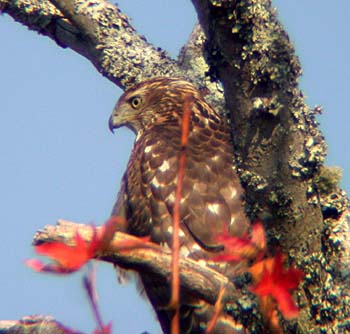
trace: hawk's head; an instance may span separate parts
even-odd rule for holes
[[[166,78],[162,77],[149,80],[136,85],[129,89],[122,95],[117,103],[109,120],[109,127],[112,132],[115,128],[126,126],[137,134],[153,125],[174,123],[178,123],[182,115],[183,106],[185,98],[191,97],[197,100],[202,100],[199,92],[191,83],[179,78]]]

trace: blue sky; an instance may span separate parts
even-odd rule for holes
[[[61,218],[82,222],[103,223],[110,213],[134,138],[128,129],[119,129],[114,136],[108,130],[108,118],[121,91],[98,73],[88,61],[70,50],[57,47],[54,42],[31,31],[4,15],[0,19],[0,27],[2,50],[0,54],[1,71],[0,82],[1,111],[0,116],[0,150],[1,162],[0,185],[0,220],[2,224],[2,240],[0,247],[2,270],[0,277],[0,319],[17,319],[28,314],[51,314],[67,325],[87,332],[95,326],[81,286],[80,273],[63,278],[33,273],[23,265],[23,260],[34,255],[30,242],[36,230]],[[309,0],[297,5],[295,0],[275,0],[282,21],[294,42],[304,70],[301,85],[310,106],[323,105],[325,113],[318,118],[329,145],[328,164],[340,166],[344,170],[343,187],[349,190],[349,156],[347,148],[350,135],[348,130],[349,116],[347,109],[350,73],[348,58],[350,51],[348,35],[350,28],[350,1],[337,0],[337,9],[326,0]],[[134,26],[154,44],[168,50],[174,57],[186,41],[196,19],[195,13],[190,2],[183,0],[131,1],[123,0],[118,2],[122,10],[132,17]],[[155,333],[160,332],[154,316],[146,302],[139,298],[132,284],[118,287],[113,267],[102,263],[98,268],[98,287],[104,319],[113,321],[114,333],[138,334],[145,330]]]

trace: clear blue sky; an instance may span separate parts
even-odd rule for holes
[[[79,273],[63,278],[33,273],[23,265],[23,259],[34,256],[30,243],[36,230],[61,218],[82,222],[103,223],[109,214],[119,186],[119,182],[126,165],[134,137],[127,129],[121,129],[113,136],[108,130],[108,118],[121,91],[98,73],[88,61],[70,50],[57,47],[54,42],[31,31],[4,15],[0,17],[1,54],[0,95],[1,99],[0,142],[1,169],[0,176],[0,219],[2,226],[2,240],[0,244],[0,257],[2,272],[0,276],[0,319],[17,319],[28,314],[51,314],[67,325],[87,332],[95,327],[81,286]],[[350,50],[348,34],[350,30],[350,1],[339,0],[333,5],[324,0],[295,1],[291,0],[275,0],[281,19],[294,42],[304,70],[301,85],[311,106],[319,104],[324,106],[324,114],[318,118],[329,145],[328,164],[341,166],[344,170],[343,187],[349,190],[349,156],[348,152],[350,115],[347,110],[350,74],[348,57]],[[196,19],[195,13],[190,2],[183,0],[132,1],[119,0],[120,8],[133,18],[133,25],[154,44],[168,50],[174,57],[186,41]],[[102,263],[98,269],[100,303],[105,321],[113,320],[114,333],[138,334],[145,330],[155,333],[161,333],[149,306],[139,298],[133,285],[118,286],[113,268]]]

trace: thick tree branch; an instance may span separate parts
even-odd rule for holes
[[[225,117],[227,116],[227,110],[225,104],[223,91],[221,87],[218,83],[211,80],[209,73],[210,68],[205,57],[205,50],[206,38],[201,27],[197,22],[192,32],[187,43],[181,50],[178,59],[178,63],[186,78],[194,83],[198,88],[202,90],[208,102]]]
[[[103,260],[117,265],[125,269],[130,269],[139,272],[149,271],[165,279],[171,278],[171,252],[155,244],[147,245],[143,247],[124,250],[120,250],[120,243],[131,242],[139,239],[127,234],[117,231],[106,253],[99,258]],[[207,267],[203,267],[194,260],[181,258],[179,262],[181,287],[182,289],[189,290],[196,295],[214,305],[219,295],[221,287],[225,286],[226,294],[225,292],[224,301],[229,302],[233,302],[238,299],[240,295],[232,283],[228,281],[225,276]],[[82,224],[77,224],[67,221],[59,220],[56,226],[47,225],[44,229],[37,232],[34,237],[33,243],[38,244],[50,241],[59,241],[69,245],[74,243],[74,236],[77,230],[87,242],[90,242],[92,237],[92,230],[91,226]]]
[[[5,320],[0,321],[0,334],[34,334],[38,333],[43,334],[84,334],[84,333],[72,330],[64,326],[58,322],[51,316],[42,316],[27,316],[15,321]]]
[[[322,217],[319,203],[308,201],[315,193],[310,180],[319,166],[323,163],[325,152],[323,139],[310,115],[297,87],[297,81],[301,70],[292,45],[274,14],[269,0],[219,1],[194,0],[202,26],[208,38],[208,57],[216,74],[223,83],[227,105],[230,110],[234,134],[233,139],[242,180],[246,187],[249,213],[273,216],[273,227],[278,229],[283,244],[288,248],[296,244],[300,247],[300,232],[310,234],[318,234]],[[292,234],[284,233],[302,222],[307,227]],[[304,245],[317,251],[321,245],[314,239],[311,245]]]
[[[340,273],[336,265],[329,266],[342,253],[347,255],[348,247],[349,229],[346,215],[348,202],[343,192],[335,186],[331,193],[322,194],[314,180],[324,160],[326,150],[323,137],[320,133],[312,110],[307,107],[302,94],[298,87],[298,78],[301,72],[300,65],[288,36],[277,19],[270,0],[249,0],[235,1],[193,0],[203,29],[207,38],[207,60],[211,67],[211,75],[222,82],[225,92],[226,103],[231,115],[236,161],[242,182],[245,187],[248,213],[252,216],[260,216],[265,223],[271,240],[280,245],[312,279],[307,279],[304,287],[305,294],[300,303],[305,306],[299,321],[306,324],[298,327],[311,331],[320,326],[330,333],[337,332],[344,328],[349,311],[347,305],[349,298],[339,297],[332,299],[334,289],[340,289],[347,296],[347,288],[341,286],[341,281],[335,282],[335,272]],[[347,226],[337,243],[345,252],[334,249],[335,230],[334,224],[338,225],[342,221],[341,226]],[[324,235],[325,227],[331,231],[333,242],[327,243],[328,236]],[[325,246],[332,244],[333,254],[325,252]],[[324,274],[329,280],[329,285],[322,285]],[[318,305],[323,305],[327,310],[326,315]],[[289,328],[290,333],[297,330]]]
[[[182,76],[192,81],[200,88],[207,88],[211,93],[208,99],[219,108],[223,109],[223,95],[215,83],[211,83],[205,73],[210,69],[203,56],[204,36],[199,25],[194,30],[187,45],[182,51],[178,62],[170,57],[165,51],[148,43],[144,37],[139,35],[130,23],[128,17],[121,12],[118,7],[103,0],[96,0],[88,2],[73,0],[56,0],[51,1],[23,0],[16,1],[0,0],[0,11],[7,14],[20,23],[35,31],[52,39],[61,47],[68,47],[90,60],[99,72],[123,89],[149,78],[159,76]]]
[[[193,82],[200,88],[204,88],[209,91],[208,100],[220,110],[224,110],[223,94],[216,83],[212,83],[205,74],[210,70],[203,55],[203,49],[205,38],[199,26],[195,28],[187,44],[183,49],[177,62],[164,51],[146,41],[145,37],[138,35],[130,23],[128,17],[120,11],[118,7],[103,0],[96,0],[87,2],[75,0],[54,0],[50,1],[26,0],[13,1],[7,0],[0,0],[0,10],[30,29],[38,32],[52,39],[61,47],[68,47],[90,60],[99,72],[123,89],[149,78],[159,76],[182,76]]]
[[[16,1],[0,0],[0,7],[3,12],[9,14],[17,21],[55,40],[60,46],[69,47],[89,59],[100,72],[123,89],[133,84],[154,76],[175,76],[181,74],[176,62],[164,51],[148,43],[144,37],[138,35],[126,16],[120,12],[116,6],[102,0],[87,1],[53,1],[59,8],[52,5],[50,1],[22,0]]]

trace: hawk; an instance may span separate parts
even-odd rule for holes
[[[223,247],[217,244],[215,236],[222,231],[226,224],[230,235],[241,235],[247,230],[249,223],[243,210],[242,190],[239,179],[233,167],[233,151],[229,125],[203,98],[200,93],[190,82],[177,78],[155,78],[136,85],[122,95],[117,103],[109,121],[111,131],[125,125],[137,135],[112,215],[124,216],[127,221],[126,232],[136,236],[150,236],[152,241],[166,247],[171,247],[172,239],[172,215],[175,197],[180,149],[181,125],[185,99],[190,98],[191,117],[186,158],[186,164],[180,208],[181,222],[179,235],[180,241],[180,256],[187,257],[209,264],[211,257]],[[196,334],[203,333],[213,314],[213,306],[181,290],[180,323],[180,333]],[[143,286],[148,297],[155,310],[164,333],[170,334],[170,325],[173,311],[167,308],[171,294],[169,282],[150,273],[140,273]],[[223,314],[219,318],[212,333],[223,334],[237,332],[236,324],[231,317]],[[222,267],[211,262],[211,266],[222,272]]]

